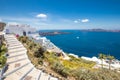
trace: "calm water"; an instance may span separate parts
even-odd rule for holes
[[[76,54],[80,56],[86,56],[90,57],[94,56],[98,56],[99,53],[102,53],[114,55],[116,58],[120,60],[120,33],[106,32],[85,32],[77,30],[61,30],[65,32],[70,32],[71,34],[56,35],[54,36],[45,36],[49,39],[57,46],[59,47],[64,51],[68,53],[72,53]],[[78,37],[80,38],[77,38]]]

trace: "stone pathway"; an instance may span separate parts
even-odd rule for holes
[[[14,35],[9,34],[4,36],[7,43],[8,49],[8,55],[7,60],[8,68],[4,74],[3,75],[4,80],[58,80],[58,79],[51,76],[50,75],[43,72],[41,71],[43,70],[39,70],[35,68],[33,64],[32,64],[28,58],[27,53],[26,55],[27,51],[26,49],[22,44],[22,43],[18,41]]]

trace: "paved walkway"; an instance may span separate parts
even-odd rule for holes
[[[11,34],[7,35],[4,36],[7,43],[8,49],[8,55],[9,55],[7,59],[8,68],[4,74],[3,73],[4,80],[58,80],[58,79],[53,77],[48,74],[45,73],[40,70],[36,69],[33,64],[32,64],[28,58],[27,53],[26,55],[27,50],[26,49],[21,43],[21,42],[18,41],[14,35],[9,35]]]

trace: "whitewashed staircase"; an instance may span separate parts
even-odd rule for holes
[[[8,54],[9,56],[7,58],[8,69],[6,70],[2,77],[4,80],[58,80],[58,78],[55,78],[46,73],[42,72],[42,71],[35,68],[33,64],[32,64],[28,58],[27,53],[26,55],[27,50],[26,49],[22,44],[22,43],[18,41],[14,35],[11,35],[9,34],[4,36],[8,46],[7,45],[8,49]]]

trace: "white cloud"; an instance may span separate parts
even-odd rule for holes
[[[78,19],[73,22],[75,23],[80,23],[80,19]]]
[[[35,16],[38,18],[47,18],[47,15],[45,14],[39,14]]]
[[[79,23],[79,21],[77,20],[75,20],[74,23]]]
[[[82,19],[78,19],[73,21],[75,22],[73,23],[80,23],[80,22],[84,23],[89,22],[89,19],[84,19],[80,20]]]
[[[81,22],[86,23],[84,22],[89,22],[89,19],[82,19]]]

